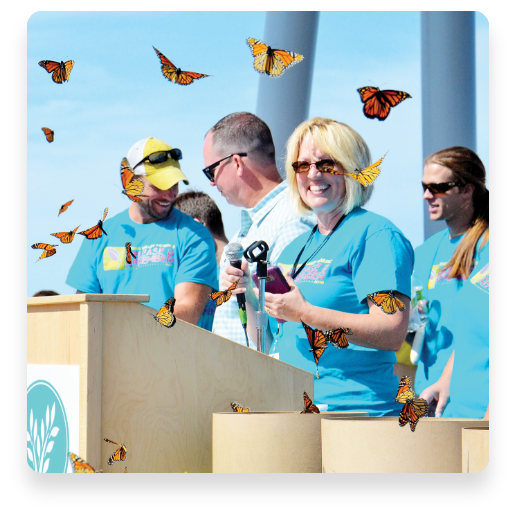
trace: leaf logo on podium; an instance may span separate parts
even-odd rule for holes
[[[68,467],[69,432],[65,409],[60,397],[56,390],[49,382],[38,380],[30,385],[27,390],[27,461],[30,468],[39,473],[66,472]]]

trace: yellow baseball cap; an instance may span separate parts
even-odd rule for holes
[[[172,147],[163,141],[152,137],[148,137],[139,141],[132,146],[127,155],[127,159],[134,173],[137,175],[145,176],[152,184],[161,190],[168,190],[177,183],[182,180],[187,186],[189,182],[180,167],[178,160],[172,158],[169,154],[163,163],[152,163],[147,159],[150,154],[162,151],[173,151]]]

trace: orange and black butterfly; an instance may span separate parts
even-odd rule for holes
[[[97,225],[82,232],[79,232],[80,235],[86,236],[87,239],[96,239],[101,237],[103,232],[107,237],[107,233],[103,230],[103,221],[107,218],[108,208],[106,208],[104,212],[103,220],[99,220]]]
[[[162,64],[162,73],[169,81],[174,82],[180,85],[190,85],[193,81],[202,78],[209,76],[204,74],[193,72],[187,71],[183,71],[175,66],[172,62],[154,47],[153,47],[159,58]]]
[[[268,75],[274,78],[280,77],[284,72],[287,69],[303,60],[303,56],[289,51],[277,49],[273,49],[262,41],[254,38],[247,38],[246,41],[254,58],[254,67],[259,73]]]
[[[249,408],[245,408],[235,401],[231,403],[232,410],[235,412],[250,412],[250,410]]]
[[[359,182],[362,186],[367,187],[371,185],[376,180],[380,173],[380,166],[385,157],[385,154],[380,160],[369,166],[360,171],[355,169],[355,173],[351,173],[347,172],[345,174],[351,177]]]
[[[418,398],[411,387],[411,378],[407,376],[403,376],[400,381],[396,398],[393,400],[404,404],[399,417],[399,426],[403,428],[408,422],[413,433],[420,418],[426,416],[428,412],[428,404],[426,400],[422,398]]]
[[[52,256],[57,253],[55,247],[49,244],[43,243],[37,243],[30,246],[34,249],[43,249],[43,252],[39,259],[36,262],[44,258],[46,258]],[[58,246],[57,244],[54,246]]]
[[[394,314],[399,308],[400,312],[405,310],[405,306],[403,302],[396,297],[395,296],[392,290],[390,291],[378,292],[368,296],[369,300],[370,298],[376,306],[381,307],[382,311],[387,314]]]
[[[232,292],[237,286],[239,279],[238,281],[232,284],[228,289],[224,291],[220,291],[206,295],[213,301],[216,301],[216,306],[219,306],[230,299]]]
[[[42,67],[49,73],[52,73],[52,80],[56,83],[61,84],[69,80],[70,74],[74,65],[74,61],[70,60],[65,62],[61,61],[60,63],[55,61],[48,60],[44,60],[37,63]]]
[[[136,177],[129,164],[127,158],[124,157],[121,162],[120,172],[123,189],[122,193],[126,195],[132,202],[140,203],[143,197],[149,197],[146,195],[141,195],[145,187],[143,180],[140,178],[134,178]]]
[[[125,469],[124,473],[128,473],[127,467],[125,467]]]
[[[100,470],[95,470],[92,466],[87,463],[81,458],[73,453],[69,452],[69,457],[71,464],[73,473],[102,473],[102,469]]]
[[[327,331],[324,331],[323,334],[326,340],[332,343],[334,347],[341,349],[348,348],[349,344],[347,337],[347,335],[351,335],[353,334],[350,328],[338,328]]]
[[[305,391],[304,393],[304,409],[301,413],[301,414],[306,413],[320,413],[320,411],[317,406],[313,404],[312,400],[309,397]]]
[[[157,322],[168,328],[173,327],[176,322],[176,318],[173,312],[175,303],[175,299],[172,295],[166,302],[159,310],[156,315],[151,314]]]
[[[44,127],[42,129],[46,137],[46,140],[50,143],[54,141],[54,131],[48,128]]]
[[[68,232],[60,232],[51,234],[51,236],[55,236],[57,238],[61,240],[61,242],[65,244],[70,243],[73,241],[75,234],[77,230],[80,226],[79,226],[75,228],[75,229]]]
[[[301,320],[307,336],[310,346],[310,350],[313,354],[316,365],[316,375],[319,379],[318,367],[318,363],[320,358],[324,352],[327,348],[326,339],[324,332],[318,329],[314,329],[307,325]]]
[[[381,90],[377,87],[369,86],[367,87],[363,87],[358,89],[361,99],[364,104],[363,111],[366,117],[372,119],[376,118],[381,121],[385,120],[390,113],[391,107],[395,107],[404,100],[412,97],[407,93],[402,91],[390,90]]]
[[[132,262],[132,257],[136,259],[136,257],[132,251],[131,248],[131,242],[127,242],[125,245],[126,249],[126,262],[127,264],[131,264]]]
[[[69,206],[73,203],[73,200],[70,201],[62,205],[59,211],[58,216],[63,212],[67,210]]]
[[[126,459],[127,453],[127,449],[125,445],[117,443],[108,439],[104,438],[104,441],[117,445],[119,447],[111,456],[108,460],[108,465],[112,465],[116,462],[125,461]]]

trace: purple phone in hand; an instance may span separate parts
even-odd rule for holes
[[[282,294],[290,291],[290,287],[287,282],[281,270],[278,266],[274,265],[267,268],[267,277],[265,281],[265,291],[274,294]],[[257,288],[259,288],[259,282],[256,272],[251,276]],[[278,319],[276,320],[280,323],[286,322],[284,320]]]

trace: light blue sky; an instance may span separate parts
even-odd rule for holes
[[[57,255],[35,263],[40,253],[29,246],[36,242],[59,243],[50,233],[70,230],[81,224],[79,232],[97,223],[106,206],[111,217],[129,206],[130,201],[120,194],[119,167],[121,159],[134,142],[151,135],[183,150],[182,168],[193,187],[210,193],[221,209],[228,238],[238,230],[239,209],[228,205],[203,176],[202,146],[205,132],[222,117],[234,111],[256,111],[259,75],[252,67],[252,58],[245,42],[247,37],[263,38],[266,12],[38,12],[27,21],[27,296],[41,289],[52,289],[62,294],[74,292],[64,282],[83,237],[78,235],[71,245],[59,245]],[[375,161],[389,150],[368,208],[390,218],[417,247],[423,241],[423,212],[420,182],[422,167],[421,116],[420,12],[321,12],[319,24],[309,116],[326,116],[348,123],[367,140]],[[477,12],[477,151],[488,168],[488,24],[485,17]],[[395,108],[385,122],[364,118],[357,88],[368,85],[405,90],[413,96]],[[185,88],[165,81],[152,46],[156,47],[178,67],[211,75]],[[76,61],[69,82],[58,86],[37,63],[42,59]],[[44,125],[55,130],[55,142],[48,145],[41,130]],[[70,199],[76,199],[69,210],[57,218],[59,206]]]

